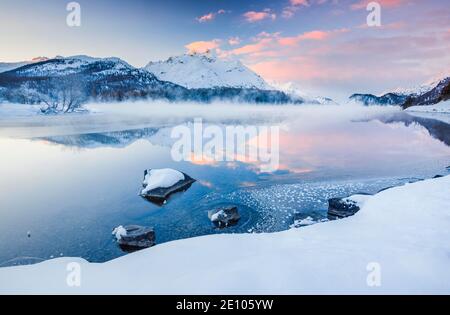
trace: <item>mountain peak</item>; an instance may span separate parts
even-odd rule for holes
[[[164,61],[155,62],[151,62],[144,68],[148,71],[153,73],[158,79],[175,83],[188,88],[213,88],[220,87],[243,88],[254,88],[264,90],[270,90],[271,88],[261,77],[237,60],[226,59],[218,57],[212,52],[207,53],[190,53],[178,56],[171,57]]]

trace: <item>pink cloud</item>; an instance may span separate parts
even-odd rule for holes
[[[450,63],[449,51],[450,47],[450,31],[448,23],[448,9],[442,8],[436,12],[412,15],[410,20],[402,20],[398,18],[376,30],[368,29],[364,26],[356,26],[350,30],[345,28],[339,29],[317,29],[299,33],[273,33],[261,32],[250,40],[227,50],[226,54],[238,56],[244,63],[266,79],[282,82],[294,81],[304,86],[340,94],[358,92],[368,92],[376,94],[400,86],[407,86],[419,84],[431,77],[446,70],[447,76]],[[393,7],[409,1],[398,0],[387,2],[382,0],[381,3]],[[310,1],[311,5],[319,5],[318,1]],[[413,6],[407,6],[413,11]]]
[[[214,39],[215,40],[207,41],[198,41],[190,43],[184,47],[190,52],[188,53],[204,53],[211,50],[218,49],[220,45],[220,40]]]
[[[278,43],[283,46],[293,46],[297,45],[300,41],[309,40],[321,41],[324,40],[328,39],[333,36],[337,34],[344,33],[348,32],[350,30],[343,28],[345,29],[341,29],[329,31],[316,30],[303,33],[293,37],[281,37],[278,39]]]
[[[227,13],[228,12],[223,9],[221,9],[216,12],[211,12],[202,16],[196,18],[196,19],[199,23],[203,23],[211,21],[215,19],[217,15],[219,15]]]
[[[215,18],[215,14],[214,13],[211,13],[204,15],[200,17],[196,18],[197,21],[201,23],[213,20]]]
[[[257,73],[266,79],[282,82],[293,81],[309,85],[335,89],[342,88],[346,89],[350,86],[355,86],[354,90],[365,92],[378,93],[371,89],[375,87],[389,90],[397,86],[402,82],[408,82],[419,79],[419,83],[447,68],[446,76],[448,72],[450,59],[446,53],[450,47],[450,41],[446,40],[450,37],[449,29],[438,32],[431,32],[426,35],[410,35],[386,37],[372,37],[353,39],[335,42],[332,46],[327,40],[312,41],[307,45],[299,45],[294,48],[284,49],[280,46],[270,46],[268,50],[263,50],[261,54],[273,53],[273,57],[267,57],[259,58],[259,52],[245,56],[246,64]],[[314,39],[317,35],[311,35]],[[322,38],[322,34],[316,38]]]
[[[295,46],[302,41],[324,41],[333,37],[339,34],[345,33],[349,31],[348,29],[338,29],[336,30],[331,30],[327,31],[319,30],[315,30],[303,33],[296,36],[286,37],[282,37],[279,32],[273,33],[261,32],[253,39],[254,43],[248,44],[238,48],[236,48],[228,52],[229,54],[240,55],[250,55],[253,57],[270,57],[279,56],[283,52],[279,51],[284,47]]]
[[[291,0],[289,1],[290,5],[285,7],[282,12],[282,17],[288,19],[294,16],[295,13],[301,6],[308,7],[310,6],[310,1],[306,0]],[[321,0],[323,1],[325,0]]]
[[[384,7],[389,8],[395,7],[399,6],[405,2],[405,0],[378,0],[375,2],[379,3],[382,8]],[[373,2],[373,0],[361,0],[351,5],[351,9],[355,10],[366,9],[368,3]]]
[[[290,0],[290,4],[294,6],[301,6],[299,5],[309,6],[309,1],[307,0]]]
[[[229,37],[228,44],[233,46],[235,45],[239,45],[241,43],[241,39],[238,37],[231,37],[230,39]]]
[[[273,39],[271,38],[262,38],[264,39],[260,39],[257,43],[253,44],[249,44],[231,51],[232,54],[239,55],[257,53],[262,51],[269,47],[272,42],[273,44]]]
[[[243,14],[243,15],[247,21],[248,22],[252,23],[260,21],[267,19],[270,19],[275,20],[276,18],[276,14],[274,13],[269,9],[265,9],[265,10],[257,12],[255,11],[250,11]]]

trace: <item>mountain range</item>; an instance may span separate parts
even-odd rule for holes
[[[216,100],[254,103],[299,104],[303,103],[337,105],[332,99],[324,97],[312,97],[304,93],[293,83],[269,83],[239,61],[220,58],[212,54],[185,54],[162,61],[152,62],[142,68],[137,68],[118,58],[97,58],[86,56],[57,57],[50,59],[41,57],[28,61],[13,63],[0,63],[0,101],[24,104],[43,104],[43,112],[69,112],[90,101],[103,102],[148,99],[161,99],[171,101],[188,101],[208,103]],[[352,103],[360,103],[367,106],[374,105],[400,105],[404,108],[416,105],[430,105],[449,98],[450,84],[450,76],[430,84],[413,89],[398,89],[379,96],[371,94],[353,94],[348,101]]]
[[[89,101],[98,101],[102,102],[147,99],[163,99],[171,101],[184,101],[207,102],[218,100],[281,104],[292,103],[298,104],[303,102],[301,98],[293,97],[281,91],[276,90],[265,84],[264,80],[243,65],[236,62],[228,64],[203,55],[178,57],[177,61],[189,60],[191,83],[186,75],[184,81],[176,80],[180,70],[179,63],[172,69],[162,62],[157,65],[167,70],[158,72],[158,77],[148,70],[151,64],[144,68],[135,68],[119,58],[95,58],[87,56],[58,57],[51,59],[26,64],[10,70],[0,73],[0,100],[16,103],[33,104],[46,104],[49,111],[60,111],[69,112],[80,105]],[[169,72],[174,76],[174,80],[168,81]],[[215,84],[210,78],[215,77]],[[222,85],[218,85],[221,81],[226,82]]]
[[[398,89],[378,96],[371,94],[354,94],[349,97],[349,102],[356,103],[360,103],[366,106],[375,105],[399,105],[405,109],[412,106],[431,105],[450,99],[450,77],[446,77],[441,79],[419,87],[410,89]]]

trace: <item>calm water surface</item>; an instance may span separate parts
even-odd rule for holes
[[[173,162],[170,155],[170,144],[166,141],[169,127],[157,128],[150,125],[144,128],[57,136],[18,138],[0,137],[0,266],[32,263],[59,256],[81,257],[94,262],[102,262],[125,254],[117,246],[111,235],[111,230],[118,225],[134,224],[154,226],[158,243],[185,238],[215,233],[273,232],[288,229],[293,222],[293,213],[319,220],[326,217],[327,199],[361,192],[374,193],[383,188],[440,174],[447,174],[446,167],[450,165],[450,149],[444,140],[430,134],[425,126],[414,123],[404,123],[401,118],[384,122],[377,120],[327,124],[309,128],[293,125],[281,134],[280,170],[272,173],[260,172],[257,165],[239,162],[229,163]],[[146,201],[138,196],[145,168],[177,168],[198,180],[187,192],[175,195],[165,206],[159,207]],[[224,204],[238,204],[242,218],[237,226],[223,230],[215,229],[208,220],[207,211]],[[438,123],[440,130],[448,134],[449,124]]]

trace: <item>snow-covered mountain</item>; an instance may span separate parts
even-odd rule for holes
[[[332,105],[339,105],[335,101],[330,98],[318,96],[312,96],[308,94],[303,92],[301,88],[294,82],[284,82],[284,83],[272,81],[269,83],[272,88],[284,92],[292,97],[300,99],[309,104]]]
[[[49,59],[45,57],[36,57],[29,61],[13,62],[0,62],[0,73],[16,69],[23,66],[34,63],[44,61]]]
[[[0,100],[16,103],[31,104],[55,104],[69,101],[73,105],[72,100],[76,99],[76,104],[81,104],[90,101],[116,101],[146,99],[164,99],[170,101],[182,101],[211,102],[215,100],[260,103],[284,104],[289,103],[302,103],[302,100],[295,99],[280,91],[259,89],[248,83],[245,75],[243,83],[239,85],[244,87],[230,86],[194,88],[189,89],[176,83],[161,80],[148,70],[133,67],[126,62],[118,58],[95,58],[87,56],[73,56],[71,57],[61,57],[25,65],[21,67],[0,74]],[[261,81],[258,87],[265,87],[265,82]],[[197,57],[203,60],[204,56],[195,56]]]
[[[435,77],[427,81],[426,83],[411,87],[408,88],[402,87],[397,88],[391,91],[387,91],[386,93],[393,93],[401,95],[413,96],[417,96],[422,95],[429,92],[437,86],[438,86],[440,82],[445,80],[449,78],[445,76],[441,76],[439,77]]]
[[[450,98],[450,76],[442,79],[433,81],[429,83],[412,88],[404,89],[406,88],[398,88],[391,92],[385,93],[379,96],[371,94],[354,94],[350,96],[349,103],[358,103],[366,106],[375,105],[398,105],[404,108],[417,105],[431,105]]]
[[[15,73],[22,76],[31,77],[62,76],[79,73],[86,71],[93,70],[96,75],[103,74],[117,74],[127,72],[135,68],[119,58],[98,58],[80,55],[79,56],[59,57],[49,60],[45,60],[38,62],[16,69]]]
[[[249,89],[254,88],[262,90],[271,90],[271,88],[261,77],[237,60],[226,60],[218,57],[210,53],[205,54],[187,54],[170,58],[165,61],[151,62],[144,68],[152,73],[160,80],[172,82],[190,89],[213,88],[221,87],[238,88],[245,88]]]
[[[407,108],[413,106],[429,105],[433,105],[438,103],[442,101],[450,100],[450,77],[446,77],[438,81],[436,85],[431,89],[421,94],[416,94],[410,95],[402,106],[403,108]]]
[[[171,100],[177,97],[184,97],[187,93],[187,89],[169,82],[163,82],[147,71],[135,68],[119,58],[95,58],[87,56],[74,56],[70,57],[61,57],[31,64],[9,71],[0,74],[0,99],[15,103],[38,104],[52,104],[65,102],[69,99],[76,99],[76,103],[83,103],[89,100],[102,101],[121,101],[127,99],[152,98],[163,98]]]

